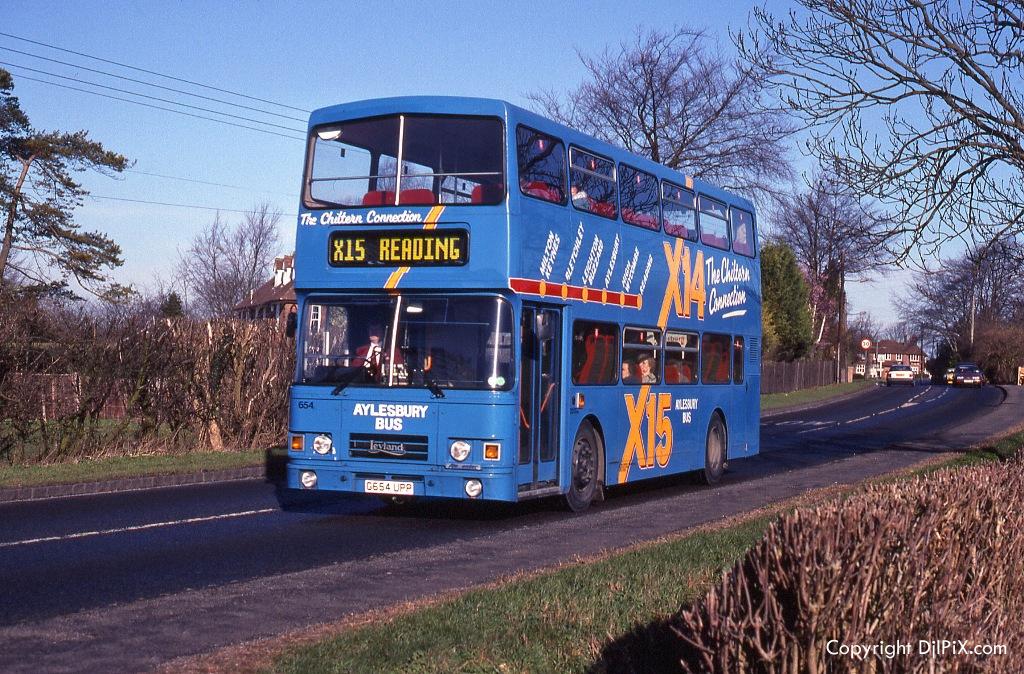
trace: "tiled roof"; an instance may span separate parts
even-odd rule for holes
[[[234,310],[239,310],[271,304],[277,304],[285,302],[295,302],[294,281],[289,281],[288,283],[278,286],[274,286],[274,280],[270,279],[255,290],[249,298],[247,298],[235,305]]]
[[[880,340],[877,344],[876,348],[878,353],[891,353],[924,355],[923,351],[916,343],[903,343],[892,340]]]

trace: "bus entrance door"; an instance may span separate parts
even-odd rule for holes
[[[521,322],[521,351],[519,433],[519,446],[517,480],[519,494],[557,487],[558,472],[561,365],[561,310],[524,303]]]

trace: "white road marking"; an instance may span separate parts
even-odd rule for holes
[[[930,385],[923,391],[915,395],[900,405],[896,407],[884,410],[861,417],[843,422],[844,425],[856,423],[896,411],[900,409],[920,404],[933,402],[945,395],[948,389],[943,390],[939,395],[932,399],[928,400],[924,400],[919,403],[917,399],[931,392],[934,387]]]
[[[58,536],[54,536],[0,543],[0,548],[4,548],[24,545],[84,538],[96,536],[130,532],[186,524],[190,524],[276,512],[278,508],[268,508],[264,509],[253,510],[177,520],[86,532],[79,532]]]

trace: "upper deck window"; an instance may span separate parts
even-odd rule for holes
[[[662,208],[665,233],[692,241],[696,241],[697,233],[696,197],[692,191],[677,185],[665,181],[662,186],[663,192],[663,201]]]
[[[623,221],[635,225],[649,229],[656,230],[660,228],[658,219],[659,215],[658,182],[656,176],[620,163],[619,174],[619,187]]]
[[[615,165],[612,161],[575,148],[570,148],[569,154],[570,164],[570,195],[573,205],[578,209],[594,213],[601,216],[613,219],[617,217]]]
[[[753,216],[749,213],[737,208],[731,208],[733,249],[737,253],[750,257],[754,257],[754,239]]]
[[[699,199],[700,221],[701,243],[725,250],[729,250],[728,207],[723,203],[714,199],[701,195]]]
[[[563,143],[556,138],[524,126],[519,126],[516,131],[517,153],[520,191],[526,195],[547,201],[564,204],[566,195],[565,152]]]
[[[307,204],[312,207],[460,204],[497,204],[504,199],[503,129],[501,120],[477,117],[396,115],[320,126],[314,129],[307,180]]]

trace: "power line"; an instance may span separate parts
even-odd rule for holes
[[[255,119],[211,109],[178,102],[172,100],[144,94],[89,81],[11,63],[0,61],[0,65],[5,65],[9,67],[41,74],[95,87],[179,106],[186,108],[210,113],[276,128],[303,133],[304,130]]]
[[[254,190],[246,187],[214,182],[156,173],[148,172],[136,169],[129,168],[124,171],[138,174],[166,179],[181,181],[200,184],[227,188],[256,193],[260,193],[273,194],[282,196],[295,197],[295,194],[274,191]]]
[[[90,194],[89,198],[144,204],[204,210],[235,213],[250,213],[252,210],[246,210],[225,208],[197,205],[152,201],[136,199],[113,197],[100,195]],[[297,213],[281,214],[287,217],[297,217]]]
[[[160,73],[119,62],[102,58],[60,47],[50,44],[6,33],[0,31],[0,36],[34,44],[67,53],[114,65],[184,83],[236,96],[306,113],[311,111],[293,106],[232,91],[201,83]]]
[[[19,75],[21,79],[37,82],[107,98],[146,107],[165,111],[185,116],[212,121],[226,125],[251,130],[294,140],[305,141],[303,136],[294,136],[266,129],[236,123],[221,119],[195,114],[142,102],[67,85],[22,75]]]
[[[190,92],[112,73],[80,65],[46,57],[7,47],[0,46],[0,50],[6,51],[61,65],[139,84],[219,103],[285,119],[302,122],[307,120],[264,110]],[[24,68],[28,67],[18,66]]]

